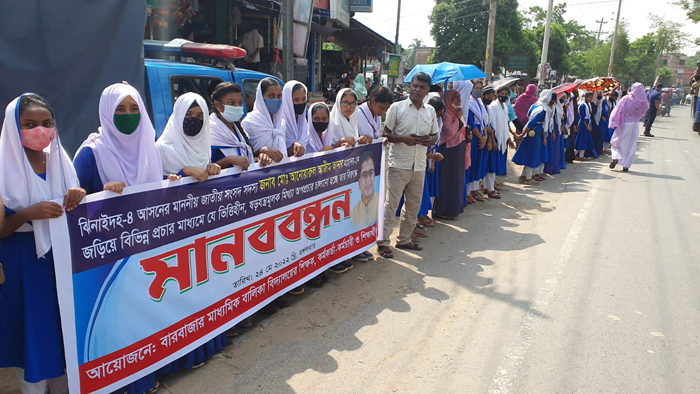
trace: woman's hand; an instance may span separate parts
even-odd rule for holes
[[[296,157],[300,157],[304,155],[305,153],[305,148],[301,143],[297,142],[295,142],[292,147],[293,147],[293,155]]]
[[[358,140],[358,143],[361,144],[368,144],[372,142],[372,138],[368,136],[360,136]]]
[[[270,157],[265,153],[264,153],[261,151],[258,156],[258,164],[263,168],[272,163],[272,158]]]
[[[36,220],[48,219],[57,218],[63,215],[63,208],[58,204],[54,202],[45,201],[33,205],[27,208],[22,211],[26,218],[26,222]],[[84,190],[83,195],[84,197]]]
[[[181,179],[182,177],[182,176],[174,174],[169,174],[167,178],[168,178],[169,181],[177,181]]]
[[[271,159],[276,162],[280,162],[284,157],[284,156],[281,151],[280,151],[276,149],[266,147],[262,147],[260,150],[260,154],[264,153]]]
[[[462,118],[464,114],[463,109],[464,108],[459,108],[457,111],[457,118]]]
[[[515,142],[510,139],[509,138],[507,143],[509,147],[509,148],[514,149],[516,149],[516,145]],[[517,139],[517,134],[516,137]]]
[[[441,162],[444,158],[444,157],[441,153],[437,152],[439,153],[432,153],[427,155],[427,158],[433,160],[437,162]]]
[[[70,211],[79,205],[79,204],[86,195],[86,191],[81,188],[71,188],[66,191],[64,198],[63,209]]]
[[[206,170],[209,176],[219,175],[221,171],[221,167],[217,164],[213,163],[211,163],[207,165]]]
[[[191,166],[187,166],[189,167],[185,167],[182,171],[186,176],[191,176],[198,180],[199,182],[203,182],[207,180],[209,176],[208,172],[204,169],[199,167]]]
[[[354,138],[352,137],[343,137],[336,143],[335,147],[354,147],[356,142]]]
[[[483,149],[485,147],[487,140],[487,139],[485,136],[478,141],[478,147],[479,149]]]
[[[123,190],[125,186],[125,181],[118,182],[112,181],[110,181],[104,185],[103,190],[107,191],[111,191],[118,194],[122,194]]]
[[[552,133],[552,139],[554,142],[557,138],[556,134]]]
[[[231,166],[237,166],[241,167],[246,172],[251,163],[249,163],[248,158],[244,156],[229,156],[229,161]],[[265,157],[269,158],[266,154]]]
[[[330,151],[334,149],[332,146],[326,145],[324,146],[320,149],[321,152],[326,151]]]

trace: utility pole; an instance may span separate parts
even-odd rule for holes
[[[598,46],[600,39],[601,34],[606,34],[609,32],[602,32],[602,30],[603,24],[607,24],[608,22],[602,18],[601,19],[601,20],[595,22],[600,24],[600,26],[597,35],[595,46],[596,50],[598,47]]]
[[[286,82],[294,79],[293,33],[293,0],[283,0],[282,11],[284,15],[283,24],[283,48],[284,74]]]
[[[619,25],[621,8],[622,0],[619,0],[618,9],[616,18],[616,22],[611,51],[608,72],[607,76],[612,78],[613,74],[612,73],[617,41]]]
[[[396,29],[395,44],[395,48],[394,50],[395,54],[399,54],[399,28],[400,24],[401,6],[401,0],[398,0],[397,17]]]
[[[485,69],[484,71],[488,77],[489,81],[492,80],[493,68],[493,56],[495,36],[496,20],[497,10],[498,4],[498,0],[490,0],[489,20],[486,50],[485,59]]]
[[[553,0],[549,0],[548,10],[546,20],[545,30],[543,42],[542,52],[540,66],[540,76],[539,80],[538,85],[542,86],[544,85],[545,77],[544,72],[547,61],[549,43],[551,26],[551,21],[553,9]]]

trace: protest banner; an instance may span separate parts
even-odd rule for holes
[[[368,145],[288,159],[277,165],[245,172],[226,170],[221,175],[201,183],[189,178],[174,182],[166,181],[126,188],[123,195],[103,192],[88,196],[81,206],[50,222],[70,391],[74,393],[111,392],[174,361],[228,329],[277,298],[336,264],[369,249],[381,235],[384,197],[384,147],[380,140]]]

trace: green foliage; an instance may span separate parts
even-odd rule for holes
[[[572,63],[569,56],[570,48],[564,28],[558,23],[552,23],[551,26],[550,33],[549,48],[547,56],[548,61],[551,65],[553,70],[557,70],[560,75],[567,75],[572,68]],[[543,25],[536,30],[536,35],[538,42],[543,42],[544,36],[545,26]]]
[[[700,22],[700,0],[679,0],[673,4],[680,5],[687,13],[688,19],[695,23]]]
[[[342,51],[342,48],[337,45],[337,44],[329,42],[324,42],[322,48],[323,50]]]

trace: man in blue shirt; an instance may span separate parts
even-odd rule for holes
[[[661,90],[663,87],[663,83],[658,82],[660,77],[661,76],[657,76],[655,83],[655,89],[653,86],[650,90],[648,94],[648,98],[649,108],[645,116],[644,123],[645,130],[644,131],[644,136],[651,137],[655,137],[651,133],[651,128],[654,121],[657,115],[660,111],[661,95]]]

